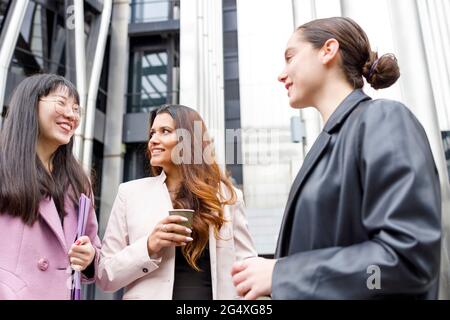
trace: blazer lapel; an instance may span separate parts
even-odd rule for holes
[[[68,195],[65,198],[65,210],[67,214],[64,219],[64,234],[67,247],[69,247],[74,243],[76,239],[75,238],[77,233],[78,219],[78,213],[71,200]]]
[[[282,241],[289,238],[289,234],[285,231],[290,230],[291,224],[291,220],[292,214],[289,214],[291,210],[291,207],[293,204],[301,187],[309,173],[320,158],[323,152],[326,148],[330,140],[331,136],[326,132],[322,131],[311,149],[305,158],[304,162],[297,176],[296,177],[292,186],[281,225],[281,228],[278,240],[276,253],[274,254],[278,257],[281,252],[282,248]]]
[[[323,153],[331,139],[331,134],[340,128],[352,111],[358,106],[360,102],[372,99],[368,96],[360,89],[358,89],[353,91],[343,100],[330,117],[325,125],[323,130],[320,134],[313,146],[305,158],[302,166],[292,185],[285,210],[276,249],[275,256],[279,257],[286,254],[286,247],[284,244],[289,241],[293,214],[291,209],[304,182],[308,175]]]
[[[61,221],[54,202],[52,198],[44,198],[40,203],[39,210],[40,214],[43,219],[48,225],[52,231],[53,231],[61,245],[64,250],[67,251],[66,241],[65,239],[64,232],[62,226]]]
[[[213,227],[210,226],[209,231],[209,248],[210,260],[211,278],[212,288],[213,300],[217,299],[217,261],[216,244],[216,240]]]

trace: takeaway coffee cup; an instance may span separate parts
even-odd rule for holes
[[[178,224],[182,225],[188,228],[192,228],[193,216],[195,211],[190,209],[172,209],[174,210],[170,210],[169,213],[171,215],[176,215],[185,217],[189,220],[187,221],[179,222]]]

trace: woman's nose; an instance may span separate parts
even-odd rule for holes
[[[75,112],[72,108],[66,108],[65,107],[63,116],[72,120],[74,120],[78,117],[77,116]]]
[[[278,81],[281,82],[285,82],[285,81],[287,77],[287,75],[284,70],[278,77]]]
[[[153,133],[150,138],[149,140],[149,144],[156,144],[157,138],[157,134],[155,133]]]

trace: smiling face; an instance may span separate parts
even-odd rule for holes
[[[150,133],[150,139],[148,143],[148,148],[150,155],[151,166],[162,167],[166,173],[171,170],[171,168],[175,166],[171,157],[173,148],[177,145],[178,141],[176,133],[176,125],[174,119],[167,113],[160,113],[155,118],[152,125]]]
[[[323,83],[325,71],[324,66],[320,59],[320,50],[313,48],[312,44],[301,39],[299,32],[295,32],[289,40],[285,52],[285,66],[282,72],[278,77],[278,80],[283,83],[288,92],[289,102],[290,106],[294,108],[303,108],[315,105],[316,97],[320,91],[320,88]]]
[[[72,109],[76,109],[78,104],[73,97],[69,96],[67,88],[62,86],[47,95],[40,98],[38,105],[38,121],[39,129],[38,144],[45,149],[50,148],[55,150],[62,145],[68,144],[79,124],[80,120],[76,113]]]

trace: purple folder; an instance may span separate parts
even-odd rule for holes
[[[91,201],[86,195],[82,194],[79,201],[79,206],[78,219],[76,240],[81,236],[85,235],[87,220],[89,213],[91,205]],[[73,278],[73,286],[72,290],[71,295],[72,300],[81,300],[81,272],[75,270]]]

